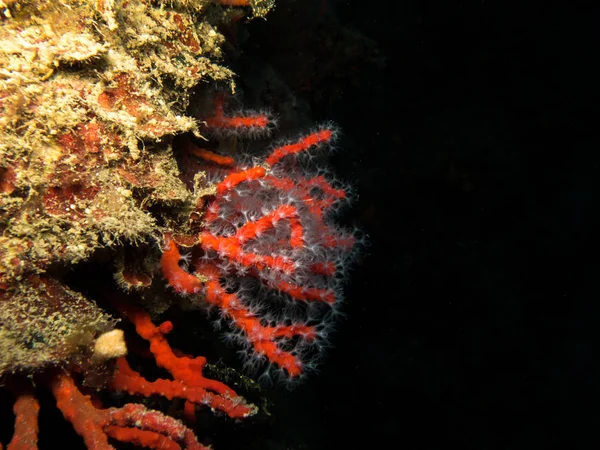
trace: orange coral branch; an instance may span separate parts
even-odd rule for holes
[[[17,397],[13,407],[13,410],[16,417],[14,432],[11,442],[7,445],[7,450],[37,450],[37,445],[39,429],[38,423],[39,403],[30,387],[19,386],[18,389],[13,389]]]
[[[236,294],[226,292],[219,282],[220,271],[214,264],[206,263],[197,265],[198,272],[209,278],[206,291],[206,298],[208,302],[219,307],[222,312],[231,319],[235,326],[244,332],[248,340],[258,355],[267,357],[269,361],[286,370],[290,376],[296,377],[302,374],[303,364],[300,358],[288,351],[283,350],[279,344],[278,339],[283,338],[289,339],[299,335],[307,340],[313,340],[317,337],[316,328],[302,324],[296,324],[289,326],[264,326],[259,318],[244,306]]]
[[[246,115],[232,116],[226,116],[224,112],[224,97],[223,93],[218,93],[215,97],[215,112],[213,116],[205,120],[209,128],[216,129],[222,129],[237,130],[245,132],[255,132],[266,131],[270,122],[268,115],[259,113]],[[238,7],[243,5],[234,5]]]
[[[183,149],[192,154],[202,159],[216,164],[220,166],[232,166],[235,164],[235,160],[231,157],[223,156],[208,150],[198,147],[192,142],[188,139],[183,141]]]
[[[153,324],[148,313],[141,309],[130,305],[119,305],[118,308],[134,325],[138,334],[150,343],[150,351],[154,356],[158,366],[165,369],[173,376],[174,380],[168,380],[160,379],[153,382],[147,381],[138,373],[131,369],[124,358],[119,358],[117,370],[111,384],[112,389],[126,391],[133,395],[137,394],[147,396],[159,394],[169,399],[176,398],[181,398],[198,405],[205,405],[224,412],[232,418],[243,418],[256,413],[256,408],[252,405],[248,405],[243,398],[237,395],[235,391],[219,381],[206,378],[201,374],[207,360],[203,357],[192,358],[185,356],[177,356],[171,348],[164,335],[172,329],[172,322],[165,322],[158,327]]]
[[[154,449],[175,450],[182,444],[184,448],[191,450],[208,450],[198,442],[193,432],[180,422],[157,411],[147,409],[144,405],[128,404],[120,408],[99,409],[95,407],[89,397],[82,394],[76,386],[74,381],[67,373],[56,373],[51,379],[49,383],[50,388],[63,415],[73,426],[77,433],[83,438],[86,445],[89,449],[100,450],[114,450],[107,440],[109,436],[120,441],[135,443],[141,446]]]
[[[171,287],[177,292],[182,293],[196,293],[200,292],[202,285],[201,281],[195,276],[188,273],[179,266],[181,256],[177,246],[169,234],[165,234],[165,239],[164,250],[161,259],[161,269],[163,276],[168,282]]]
[[[225,6],[236,6],[240,7],[243,6],[247,6],[250,4],[250,0],[217,0],[218,3]]]

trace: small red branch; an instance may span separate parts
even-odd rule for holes
[[[12,441],[7,445],[7,450],[37,450],[37,445],[39,429],[38,423],[39,401],[35,398],[32,387],[20,384],[11,388],[17,397],[13,407],[13,411],[15,415],[15,426]]]
[[[196,405],[205,405],[213,409],[221,411],[233,418],[242,418],[256,413],[256,408],[252,405],[248,405],[243,398],[237,395],[235,391],[219,381],[206,378],[201,374],[207,360],[203,357],[176,356],[164,335],[172,330],[172,322],[164,322],[158,327],[153,324],[148,313],[141,309],[130,305],[119,305],[118,310],[134,324],[137,333],[150,343],[150,351],[153,355],[158,366],[167,370],[173,376],[173,380],[160,379],[153,382],[148,381],[132,369],[124,358],[118,359],[116,372],[111,382],[111,389],[127,392],[132,395],[140,395],[144,396],[161,395],[168,399],[179,398]]]
[[[206,119],[206,125],[213,131],[228,131],[232,133],[263,133],[267,131],[270,120],[267,114],[255,113],[243,114],[235,116],[229,116],[225,114],[224,109],[225,98],[222,92],[215,95],[215,111],[213,116]],[[248,4],[248,2],[243,3]]]
[[[161,269],[163,276],[168,282],[171,287],[177,292],[182,293],[200,293],[202,286],[201,281],[195,276],[184,271],[179,265],[181,257],[179,250],[177,246],[169,234],[166,234],[164,238],[165,241],[163,253],[161,257]]]
[[[89,397],[82,394],[77,387],[73,379],[67,373],[56,373],[49,382],[49,386],[64,417],[71,423],[78,434],[83,438],[86,445],[89,449],[100,450],[109,450],[114,448],[108,442],[109,437],[124,442],[134,443],[143,447],[164,450],[176,450],[182,447],[191,450],[208,449],[198,442],[193,432],[180,422],[157,411],[147,409],[144,405],[128,404],[120,408],[99,409],[95,407]]]

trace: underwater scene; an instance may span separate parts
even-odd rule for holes
[[[215,0],[0,0],[0,449],[317,450],[399,447],[405,449],[587,449],[599,446],[600,365],[599,238],[600,158],[597,135],[598,69],[592,60],[600,45],[600,7],[523,3],[517,6],[495,1]]]

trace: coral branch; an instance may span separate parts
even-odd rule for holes
[[[219,279],[220,273],[217,267],[209,263],[197,265],[197,270],[209,279],[206,285],[206,298],[209,303],[219,307],[223,314],[230,318],[235,326],[244,332],[249,342],[260,357],[266,357],[270,361],[286,371],[291,377],[296,377],[302,374],[303,364],[299,357],[283,349],[278,341],[282,338],[289,339],[300,336],[308,340],[313,340],[318,336],[314,327],[301,324],[297,324],[290,326],[263,326],[259,318],[246,307],[236,294],[226,292],[221,285]]]
[[[29,386],[19,385],[12,388],[17,398],[14,404],[13,409],[16,418],[14,432],[11,441],[7,446],[7,450],[36,450],[39,430],[38,422],[39,404],[33,393],[33,389]]]
[[[173,376],[174,380],[160,379],[150,383],[138,373],[132,370],[124,358],[120,358],[117,362],[117,370],[111,382],[112,389],[145,396],[156,395],[161,395],[169,399],[180,398],[197,405],[206,405],[213,409],[222,411],[232,418],[243,418],[256,413],[256,408],[252,405],[248,405],[243,398],[237,395],[235,391],[219,381],[206,378],[201,374],[207,360],[203,357],[192,358],[185,356],[176,356],[165,337],[172,328],[171,322],[165,322],[157,327],[151,322],[150,317],[143,309],[129,305],[119,305],[118,309],[134,324],[138,334],[150,343],[150,351],[154,356],[158,366],[165,369]]]
[[[178,248],[169,234],[166,234],[164,238],[165,239],[164,250],[161,259],[161,268],[163,276],[168,282],[171,287],[177,292],[182,293],[196,293],[200,292],[202,285],[200,280],[195,276],[184,271],[179,265],[181,258]]]
[[[266,163],[271,166],[276,164],[286,156],[300,153],[320,144],[330,142],[333,136],[332,130],[328,129],[324,129],[306,136],[294,143],[277,147],[266,160]]]
[[[206,123],[210,130],[215,133],[230,132],[228,133],[247,135],[255,135],[268,134],[270,121],[269,116],[261,113],[248,113],[235,116],[227,116],[224,111],[224,103],[225,101],[223,93],[217,93],[214,102],[215,110],[214,115],[206,119]]]
[[[217,0],[219,4],[226,6],[247,6],[251,3],[250,2],[249,0]]]
[[[83,438],[86,445],[89,449],[102,450],[109,450],[114,448],[108,442],[109,436],[120,441],[134,443],[144,447],[156,449],[178,449],[180,443],[185,448],[191,450],[200,450],[208,448],[199,443],[191,430],[186,427],[180,422],[157,411],[150,410],[142,405],[134,404],[128,404],[120,408],[97,409],[92,403],[89,397],[82,394],[76,386],[74,381],[67,373],[57,373],[50,379],[49,386],[64,417],[71,423],[78,434]]]
[[[162,258],[162,271],[169,284],[179,293],[192,294],[203,293],[206,302],[218,308],[234,329],[233,335],[248,351],[247,366],[256,368],[266,361],[290,379],[297,378],[313,365],[323,347],[340,299],[339,272],[344,270],[351,257],[355,241],[354,235],[334,225],[327,213],[346,198],[345,190],[333,186],[319,170],[305,168],[300,156],[330,143],[336,134],[333,128],[322,128],[293,142],[275,147],[264,160],[251,167],[240,167],[235,164],[218,165],[222,179],[216,182],[216,194],[206,201],[203,230],[199,233],[201,254],[193,251],[192,265],[195,273],[188,273],[179,266],[180,255],[177,246],[169,234],[165,234],[165,251]],[[236,128],[234,135],[247,125],[251,114],[242,112],[238,117],[225,115],[223,94],[218,94],[215,100],[215,114],[206,121],[210,130],[226,135],[228,128]],[[189,152],[212,164],[221,157],[210,154],[204,154],[188,148]],[[251,125],[266,128],[269,124],[260,120]]]
[[[232,166],[235,164],[235,160],[231,157],[223,156],[208,150],[198,147],[192,143],[188,138],[183,141],[182,149],[206,161],[211,162],[220,166]]]

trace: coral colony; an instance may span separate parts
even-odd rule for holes
[[[0,387],[14,394],[14,433],[7,450],[37,449],[39,405],[35,390],[47,389],[54,395],[56,406],[90,449],[110,449],[117,441],[155,449],[205,449],[191,429],[197,408],[205,407],[234,419],[244,419],[258,410],[228,386],[203,374],[207,359],[183,354],[169,345],[168,335],[178,323],[153,323],[151,316],[167,308],[155,308],[163,299],[174,298],[193,306],[207,306],[215,312],[227,341],[239,349],[248,373],[262,380],[276,378],[292,384],[313,370],[328,343],[328,336],[339,311],[341,285],[357,244],[355,234],[336,225],[331,214],[346,201],[346,191],[329,180],[317,154],[328,151],[336,135],[334,127],[323,126],[290,142],[276,144],[253,159],[223,152],[217,143],[230,139],[268,138],[275,127],[267,113],[228,112],[225,94],[212,94],[212,109],[201,118],[204,128],[160,108],[167,103],[154,104],[163,91],[144,91],[139,83],[145,72],[116,68],[110,84],[87,86],[91,79],[75,78],[105,53],[88,60],[82,55],[78,71],[42,80],[44,89],[58,90],[75,105],[67,128],[55,124],[59,131],[28,135],[29,142],[46,142],[46,151],[40,154],[34,148],[18,152],[23,130],[17,124],[44,113],[56,98],[24,97],[14,106],[11,85],[1,96],[7,140],[0,143],[0,196],[3,232],[0,255]],[[116,262],[115,281],[124,293],[106,306],[134,326],[155,362],[170,378],[151,381],[128,365],[126,340],[118,321],[90,299],[63,284],[58,268],[93,259],[99,248],[112,253]],[[182,421],[133,402],[117,408],[103,406],[90,387],[144,398],[155,396],[184,401]],[[192,56],[201,51],[199,29],[179,26],[192,23],[183,6],[181,12],[165,16],[163,25],[174,24],[170,38],[182,44],[177,52]],[[135,15],[119,15],[117,3],[98,2],[108,29],[120,27],[120,20],[135,20]],[[118,7],[137,9],[146,19],[158,13],[145,3],[125,2]],[[204,7],[245,6],[247,1],[198,2]],[[141,136],[157,145],[140,149],[125,137]],[[202,145],[184,133],[188,131],[211,138]],[[158,145],[164,139],[173,146]]]
[[[247,348],[246,360],[249,367],[261,367],[266,360],[284,377],[298,377],[313,365],[310,355],[319,356],[318,348],[326,343],[327,332],[339,298],[339,275],[347,265],[354,243],[354,236],[338,228],[327,217],[328,212],[347,197],[344,190],[333,187],[324,175],[303,170],[299,158],[329,144],[335,134],[331,128],[322,128],[291,143],[275,147],[265,159],[250,167],[238,166],[234,160],[192,147],[194,154],[223,168],[221,179],[214,185],[214,194],[205,204],[204,225],[198,245],[202,255],[190,260],[195,273],[188,273],[179,266],[181,256],[173,238],[167,234],[161,262],[162,274],[177,292],[188,294],[203,293],[208,304],[216,306],[236,331],[234,338]],[[256,134],[270,125],[266,115],[231,117],[222,117],[222,105],[218,103],[216,116],[206,122],[220,134]]]

